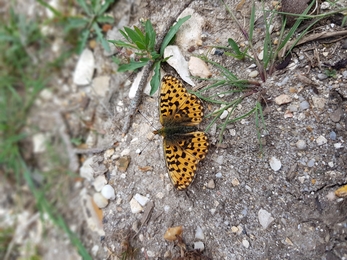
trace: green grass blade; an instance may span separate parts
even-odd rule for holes
[[[163,41],[161,46],[160,51],[161,56],[163,56],[164,52],[164,50],[168,45],[174,37],[179,29],[183,23],[189,19],[190,19],[191,16],[189,15],[185,17],[178,20],[177,23],[172,26],[169,31],[166,35]]]
[[[150,82],[151,88],[150,93],[151,97],[158,89],[160,85],[160,69],[161,61],[156,61],[154,65],[154,74]]]
[[[107,52],[111,52],[108,42],[106,41],[98,24],[96,23],[94,23],[93,26],[94,31],[95,31],[97,36],[97,40],[101,43],[103,47]]]

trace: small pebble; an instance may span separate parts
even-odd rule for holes
[[[133,198],[132,198],[130,202],[131,213],[132,212],[134,214],[140,213],[143,209],[141,205]]]
[[[197,228],[195,234],[195,239],[200,240],[204,240],[205,238],[203,233],[203,229],[202,231],[201,227],[197,226]]]
[[[335,143],[334,146],[335,149],[339,149],[343,147],[341,143]]]
[[[154,258],[155,256],[155,252],[148,250],[147,251],[147,256],[151,258]]]
[[[170,250],[167,250],[164,254],[164,258],[167,259],[172,259],[172,254]]]
[[[108,204],[108,200],[103,196],[99,193],[94,193],[93,198],[93,200],[98,207],[101,208],[105,208]]]
[[[94,170],[91,166],[94,162],[94,160],[92,156],[85,161],[80,169],[79,173],[81,177],[87,179],[88,181],[92,181],[94,178]]]
[[[315,159],[311,159],[307,162],[307,166],[311,168],[312,167],[313,167],[315,163]]]
[[[99,192],[102,190],[102,189],[107,183],[106,177],[104,175],[100,175],[96,177],[93,183],[93,185],[96,191]]]
[[[168,228],[164,235],[164,239],[170,241],[175,241],[177,238],[177,236],[181,236],[181,235],[183,232],[183,227],[181,226],[174,226],[176,227],[172,227]]]
[[[329,77],[327,75],[323,73],[319,73],[317,76],[318,79],[322,81],[323,80],[327,79]]]
[[[269,212],[263,209],[260,209],[258,213],[258,219],[260,223],[264,230],[265,229],[271,224],[272,221],[273,223],[274,219]]]
[[[101,193],[106,199],[114,200],[116,198],[114,188],[110,185],[108,184],[106,185],[102,188]]]
[[[300,150],[305,150],[307,146],[305,141],[303,140],[298,140],[296,143],[297,148]]]
[[[282,165],[281,166],[281,161],[275,157],[271,157],[269,161],[270,166],[272,170],[277,171],[280,169]]]
[[[334,111],[330,114],[330,119],[334,122],[336,123],[340,121],[343,114],[342,108],[340,107]]]
[[[332,162],[328,162],[329,167],[333,168],[334,167],[334,163],[331,161]]]
[[[299,182],[302,184],[303,184],[306,178],[304,177],[306,176],[302,176],[298,177]]]
[[[327,101],[325,98],[322,98],[312,97],[312,101],[314,106],[315,107],[319,109],[324,109],[324,107]]]
[[[239,180],[237,178],[233,178],[231,183],[232,183],[233,186],[236,187],[234,186],[239,186],[240,184]]]
[[[331,131],[329,134],[329,138],[332,140],[336,140],[337,135],[336,134],[334,131]]]
[[[167,214],[169,212],[170,208],[170,206],[166,205],[164,206],[164,210]]]
[[[321,10],[325,10],[330,9],[330,3],[326,1],[324,2],[322,2],[321,7],[320,5]]]
[[[73,79],[74,84],[79,85],[86,85],[90,84],[94,73],[95,65],[95,61],[94,56],[92,51],[88,49],[84,49],[80,56],[78,61],[74,72]]]
[[[130,150],[131,149],[127,148],[125,149],[121,152],[121,156],[126,156],[130,155]]]
[[[237,233],[239,231],[238,227],[234,226],[232,226],[231,229],[232,233]]]
[[[219,172],[216,174],[216,178],[222,178],[222,174],[223,173]]]
[[[246,248],[248,249],[250,245],[249,241],[245,239],[242,240],[242,245]]]
[[[139,195],[141,194],[136,193],[134,197],[135,200],[142,206],[144,206],[148,203],[149,199],[145,196]]]
[[[213,179],[210,179],[206,186],[206,187],[210,189],[214,189],[215,187],[215,183]]]
[[[194,248],[195,250],[199,250],[201,253],[204,249],[204,243],[200,241],[196,242],[194,242]]]
[[[38,133],[32,136],[33,150],[34,153],[41,153],[45,151],[46,149],[46,145],[48,142],[46,135],[42,133]]]
[[[249,73],[249,77],[254,78],[258,76],[259,74],[259,72],[257,71],[253,71]]]
[[[283,94],[275,98],[275,103],[278,105],[286,104],[291,102],[292,100],[292,98],[290,96]]]
[[[327,143],[327,139],[323,136],[321,136],[323,135],[319,136],[316,140],[317,145],[320,146]]]
[[[302,101],[300,104],[300,108],[301,110],[305,110],[309,108],[310,106],[310,104],[306,101]]]
[[[210,78],[212,75],[207,65],[204,61],[199,58],[192,56],[191,57],[188,63],[189,68],[190,72],[192,75],[193,76],[204,78]]]
[[[226,110],[225,109],[221,115],[220,114],[220,119],[225,119],[228,115],[228,111]]]

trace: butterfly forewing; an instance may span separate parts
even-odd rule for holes
[[[203,116],[203,107],[200,100],[194,95],[188,93],[184,87],[181,81],[171,75],[163,77],[160,98],[160,121],[163,126],[167,125],[176,120],[177,121],[179,120],[182,125],[190,126],[199,124],[202,120]]]

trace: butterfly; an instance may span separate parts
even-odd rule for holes
[[[193,182],[198,163],[207,155],[209,143],[205,132],[197,131],[197,127],[203,118],[203,108],[202,103],[199,98],[195,95],[188,93],[180,80],[171,75],[167,75],[162,78],[159,105],[159,117],[162,128],[152,133],[163,136],[163,148],[167,167],[169,172],[169,176],[176,189],[184,190]]]

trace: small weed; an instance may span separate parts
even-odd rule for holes
[[[135,70],[143,67],[149,63],[150,61],[154,63],[154,75],[151,80],[151,89],[150,94],[152,95],[156,92],[159,87],[160,81],[160,68],[161,62],[166,61],[163,57],[165,48],[167,47],[172,40],[183,23],[188,20],[190,17],[190,15],[180,19],[171,27],[169,31],[166,35],[160,47],[159,53],[156,49],[156,34],[150,21],[141,22],[142,30],[136,26],[132,29],[124,26],[124,30],[120,30],[121,34],[125,37],[125,41],[109,41],[119,47],[123,47],[136,50],[135,54],[136,58],[131,59],[125,64],[121,64],[120,60],[114,60],[119,66],[118,71],[122,72]]]
[[[78,35],[77,49],[77,53],[81,53],[85,47],[87,42],[89,38],[96,36],[96,40],[101,43],[101,44],[106,51],[110,52],[109,46],[103,35],[100,25],[105,24],[113,24],[115,19],[105,14],[108,9],[116,0],[109,0],[101,1],[93,0],[89,1],[83,0],[77,0],[77,2],[83,11],[83,15],[79,16],[69,16],[67,17],[56,9],[51,6],[45,1],[41,0],[37,0],[41,5],[47,8],[54,13],[54,14],[60,21],[64,28],[66,35],[72,35],[73,39]]]

